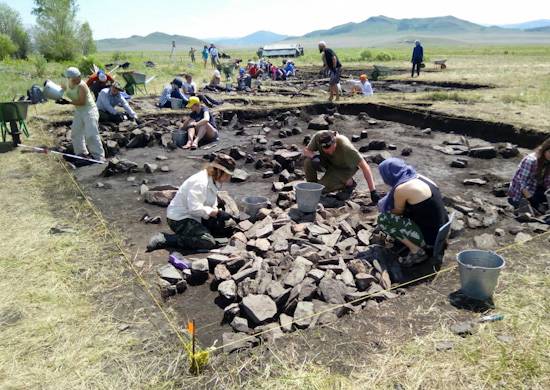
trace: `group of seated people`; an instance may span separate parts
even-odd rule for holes
[[[158,103],[158,107],[163,108],[180,108],[172,106],[176,101],[171,100],[173,99],[177,99],[181,100],[181,107],[186,106],[190,100],[191,97],[196,96],[198,99],[209,107],[213,107],[222,103],[204,94],[199,94],[197,86],[190,74],[185,74],[185,81],[178,77],[174,78],[170,84],[164,87]]]

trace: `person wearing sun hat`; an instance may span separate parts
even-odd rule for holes
[[[64,104],[71,104],[75,106],[74,116],[71,128],[71,135],[74,154],[86,157],[90,155],[97,160],[104,160],[105,154],[100,136],[98,127],[99,115],[95,100],[88,86],[81,78],[81,73],[77,67],[70,67],[65,70],[64,75],[68,80],[68,84],[64,87],[65,95],[70,100],[60,99],[57,103]]]
[[[101,90],[105,88],[114,82],[114,79],[110,75],[106,73],[102,70],[98,70],[98,71],[89,77],[86,83],[94,95],[96,100]]]
[[[96,102],[99,112],[99,118],[100,122],[106,122],[119,123],[125,120],[125,116],[127,116],[133,120],[138,121],[137,115],[128,103],[121,93],[125,90],[118,82],[114,82],[111,86],[102,90],[99,94]],[[120,112],[114,107],[121,106],[124,109],[125,113]]]
[[[359,81],[353,80],[353,87],[352,91],[355,93],[359,93],[363,95],[364,96],[372,96],[373,94],[373,90],[371,85],[366,75],[367,74],[361,74],[359,78]]]
[[[159,100],[158,106],[161,108],[172,108],[171,98],[182,99],[185,105],[189,99],[182,93],[183,81],[181,78],[177,77],[172,80],[172,82],[164,87]]]
[[[190,250],[210,250],[216,246],[215,236],[225,236],[230,233],[224,223],[232,217],[218,206],[217,194],[223,184],[230,181],[235,169],[236,164],[233,158],[220,152],[205,168],[188,178],[180,187],[167,208],[167,222],[174,234],[159,233],[152,237],[147,247],[147,252],[165,248],[178,248]]]
[[[206,106],[202,105],[198,96],[191,96],[185,108],[190,108],[191,112],[188,119],[183,123],[183,128],[187,130],[188,139],[184,149],[196,149],[199,145],[199,143],[204,144],[217,140],[218,136],[218,132],[214,118],[211,114]]]

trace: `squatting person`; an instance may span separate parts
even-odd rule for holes
[[[414,168],[398,158],[390,158],[379,164],[379,171],[383,181],[392,188],[378,203],[380,214],[378,218],[378,227],[385,233],[398,240],[409,249],[408,255],[399,259],[402,265],[411,266],[427,259],[433,254],[433,248],[438,233],[441,226],[448,222],[448,215],[444,205],[440,191],[436,184],[431,180],[417,173]]]
[[[108,122],[119,123],[123,121],[126,115],[134,121],[138,121],[138,117],[125,98],[120,94],[125,90],[118,82],[114,82],[111,86],[103,89],[99,94],[96,102],[99,112],[99,122]],[[123,108],[125,113],[120,112],[116,109],[117,105]]]
[[[523,158],[517,170],[512,179],[508,193],[508,200],[510,204],[517,208],[522,201],[528,201],[531,206],[539,211],[545,212],[543,205],[547,200],[545,194],[550,188],[550,138],[547,138],[534,152]]]
[[[100,136],[98,127],[99,115],[97,107],[93,95],[87,85],[81,78],[81,72],[75,67],[70,67],[64,72],[64,76],[69,80],[68,84],[65,88],[65,94],[70,100],[61,99],[57,102],[61,104],[71,104],[75,106],[74,116],[71,130],[73,150],[76,155],[85,156],[91,155],[95,160],[104,160],[105,154]]]
[[[169,85],[165,86],[161,94],[158,105],[161,108],[172,108],[171,102],[171,98],[175,98],[180,99],[186,104],[189,99],[182,93],[181,89],[183,85],[183,81],[179,78],[175,78]]]
[[[371,197],[373,202],[377,202],[380,198],[377,192],[370,167],[358,151],[352,144],[348,138],[333,131],[325,130],[316,133],[313,137],[308,145],[304,149],[303,153],[306,158],[304,162],[304,169],[307,182],[318,182],[324,186],[324,192],[331,192],[343,190],[351,191],[355,188],[356,184],[353,177],[359,168],[361,170],[369,188]],[[324,170],[326,171],[322,178],[318,180],[318,172]]]
[[[147,252],[165,248],[178,248],[190,250],[210,250],[216,246],[215,236],[222,236],[226,235],[225,221],[231,218],[229,214],[218,208],[217,194],[222,184],[230,181],[236,165],[234,159],[227,155],[219,153],[215,158],[206,168],[188,178],[180,187],[167,208],[167,222],[174,234],[160,233],[152,237],[147,247]]]

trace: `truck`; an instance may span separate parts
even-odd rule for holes
[[[266,45],[258,49],[257,53],[259,58],[265,57],[267,58],[272,57],[298,57],[304,55],[304,51],[303,47],[299,44],[273,44],[271,45]]]

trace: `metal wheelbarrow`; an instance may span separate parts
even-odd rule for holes
[[[6,137],[8,133],[12,136],[14,147],[21,143],[20,134],[20,129],[28,139],[29,136],[29,132],[25,121],[27,117],[28,107],[31,103],[31,101],[18,101],[16,102],[4,102],[0,103],[0,129],[3,142],[6,142]],[[8,123],[11,130],[11,133],[8,129]]]

